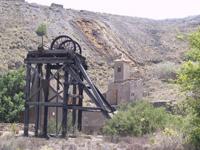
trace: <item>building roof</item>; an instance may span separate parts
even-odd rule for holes
[[[120,62],[131,63],[131,61],[125,57],[126,56],[122,54],[119,59],[114,60],[114,62]]]

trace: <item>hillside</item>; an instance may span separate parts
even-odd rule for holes
[[[83,50],[83,55],[87,58],[89,65],[89,75],[94,83],[98,85],[104,93],[107,89],[107,84],[112,81],[113,67],[113,61],[122,53],[126,55],[132,62],[132,76],[143,79],[144,83],[144,95],[151,100],[172,99],[176,99],[176,93],[174,93],[173,88],[161,79],[157,78],[154,71],[156,66],[165,62],[173,62],[176,66],[180,66],[183,62],[184,58],[184,54],[188,49],[187,44],[177,38],[177,29],[179,30],[181,35],[194,31],[200,24],[200,16],[189,17],[182,19],[160,20],[160,21],[148,19],[121,16],[90,12],[88,11],[56,8],[23,2],[6,2],[0,1],[0,69],[0,73],[8,69],[14,68],[23,65],[23,59],[25,58],[28,51],[36,50],[41,41],[41,40],[34,32],[36,28],[41,22],[45,22],[48,26],[48,37],[45,38],[46,50],[50,47],[52,39],[60,35],[67,35],[71,37],[80,44]]]

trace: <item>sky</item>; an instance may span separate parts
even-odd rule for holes
[[[159,20],[164,19],[182,18],[195,15],[200,15],[200,0],[97,0],[45,0],[26,0],[27,2],[32,3],[36,3],[49,6],[52,4],[50,3],[55,3],[64,5],[64,8],[69,9],[85,10],[104,13],[121,15],[146,18]]]

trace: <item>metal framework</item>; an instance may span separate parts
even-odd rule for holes
[[[39,120],[43,114],[43,127],[42,134],[45,138],[47,134],[48,115],[48,111],[49,107],[62,107],[62,133],[61,137],[65,138],[67,131],[67,120],[68,110],[71,109],[72,111],[72,124],[74,127],[77,122],[77,127],[80,132],[82,125],[82,111],[99,111],[108,118],[110,118],[109,113],[113,113],[116,109],[110,105],[97,88],[92,82],[86,73],[87,67],[86,59],[81,55],[82,51],[80,45],[67,36],[60,36],[52,41],[50,50],[34,51],[30,51],[24,61],[27,66],[26,83],[26,94],[25,111],[24,132],[24,136],[28,136],[29,124],[29,110],[30,106],[34,106],[35,110],[35,136],[38,137]],[[83,107],[83,91],[87,94],[96,106],[97,107]],[[56,81],[57,86],[52,86],[51,84],[52,80]],[[50,96],[50,89],[54,96]],[[57,99],[56,102],[52,102],[53,99]],[[42,114],[39,109],[43,108]],[[58,115],[58,111],[56,111],[56,115]],[[56,116],[57,121],[58,116]]]

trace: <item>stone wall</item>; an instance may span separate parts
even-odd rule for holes
[[[165,107],[167,111],[170,111],[173,115],[174,111],[174,108],[176,105],[175,101],[176,102],[175,100],[158,100],[156,101],[151,102],[151,103],[155,108],[160,107]]]
[[[175,100],[156,100],[158,101],[154,101],[150,103],[155,107],[166,107],[167,104],[173,104],[171,103],[175,102]]]
[[[143,95],[142,80],[140,79],[136,80],[130,80],[123,82],[116,83],[114,82],[109,84],[108,86],[108,90],[106,94],[106,98],[111,105],[116,105],[121,104],[126,102],[130,102],[134,101],[139,98],[142,98]]]
[[[143,97],[143,84],[142,79],[133,79],[135,80],[130,80],[130,100],[131,102],[134,101],[139,98],[139,99]]]
[[[108,91],[106,97],[106,98],[111,105],[117,105],[122,103],[129,102],[130,100],[130,86],[129,82],[119,83],[113,83],[115,82],[111,83],[108,86]]]
[[[82,131],[87,134],[97,133],[97,134],[102,132],[102,129],[105,123],[105,121],[107,118],[100,112],[83,112],[82,121]]]

